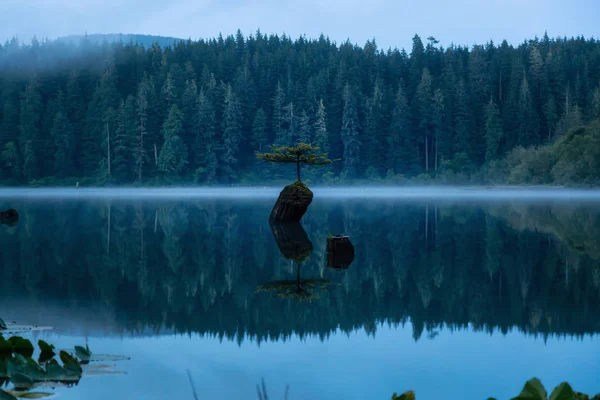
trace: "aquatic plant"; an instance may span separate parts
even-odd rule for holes
[[[518,396],[511,399],[512,400],[600,400],[600,393],[593,397],[589,395],[577,392],[576,393],[566,381],[557,386],[552,392],[549,397],[541,381],[537,378],[533,378],[526,382],[521,392]],[[416,399],[414,391],[409,391],[399,395],[393,393],[392,400],[414,400]],[[497,399],[489,397],[488,400],[495,400]]]
[[[0,388],[0,400],[10,400],[20,398],[40,398],[52,396],[53,393],[30,391],[37,388],[46,387],[68,386],[78,383],[84,374],[103,374],[114,373],[109,366],[97,364],[93,366],[85,366],[91,362],[98,361],[115,361],[129,359],[128,357],[104,355],[96,355],[91,352],[88,346],[75,346],[73,351],[59,350],[42,340],[38,340],[39,356],[37,362],[32,358],[35,351],[34,347],[30,340],[23,337],[15,335],[6,339],[3,334],[39,330],[39,327],[9,324],[0,318],[0,387],[10,384],[14,387],[7,390]],[[62,366],[55,358],[57,351]]]

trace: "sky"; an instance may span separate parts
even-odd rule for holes
[[[0,0],[0,41],[16,36],[27,42],[35,35],[39,39],[86,33],[131,33],[161,35],[195,39],[235,33],[239,29],[247,35],[259,29],[264,33],[283,33],[295,37],[304,34],[311,39],[323,33],[338,43],[346,40],[363,45],[367,40],[375,38],[380,48],[397,47],[410,49],[412,36],[416,33],[425,38],[432,35],[443,44],[471,45],[492,40],[499,42],[506,38],[510,43],[517,44],[536,35],[542,36],[546,30],[551,37],[580,35],[600,37],[600,26],[597,18],[600,14],[600,1],[596,0],[372,0],[260,0],[253,1],[232,0]]]

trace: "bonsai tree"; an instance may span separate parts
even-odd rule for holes
[[[265,161],[277,163],[295,163],[297,168],[297,174],[298,182],[302,181],[301,180],[300,168],[301,164],[310,165],[322,165],[331,164],[333,161],[328,159],[328,153],[316,153],[319,151],[319,147],[304,143],[299,143],[294,146],[283,146],[273,145],[270,153],[256,153],[257,158]]]

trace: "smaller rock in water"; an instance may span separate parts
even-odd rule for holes
[[[277,222],[299,222],[311,203],[313,198],[313,193],[308,187],[301,182],[297,182],[287,186],[281,192],[277,201],[272,210],[269,220]]]
[[[355,255],[354,247],[348,236],[340,235],[335,235],[327,239],[327,253],[328,267],[336,269],[347,269],[354,259]]]
[[[19,219],[19,215],[17,211],[14,209],[10,209],[6,211],[0,211],[0,223],[3,224],[13,225],[17,223]]]

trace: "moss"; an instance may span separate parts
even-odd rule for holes
[[[294,183],[288,186],[296,188],[305,193],[308,195],[312,195],[313,194],[311,190],[309,189],[307,185],[300,181],[298,181]]]

